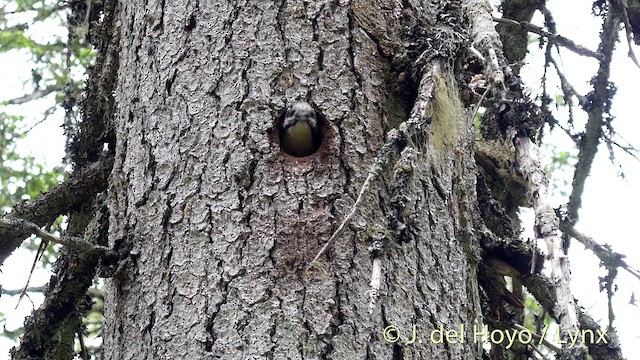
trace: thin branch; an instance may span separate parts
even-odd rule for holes
[[[640,64],[637,59],[633,50],[632,41],[632,34],[631,36],[632,28],[628,13],[628,1],[621,1],[621,4],[623,19],[625,26],[625,32],[628,48],[629,48],[628,55],[632,60],[635,65],[640,69]]]
[[[559,68],[559,66],[552,56],[551,62],[554,66],[561,83],[561,88],[566,97],[570,98],[570,94],[576,97],[580,106],[584,106],[587,102],[586,97],[578,93],[577,91],[566,78]]]
[[[357,198],[349,213],[340,224],[323,247],[310,263],[306,270],[307,272],[311,267],[332,245],[350,223],[353,217],[364,199],[364,194],[368,191],[371,186],[371,182],[378,176],[383,167],[388,161],[393,151],[393,149],[401,138],[401,136],[398,130],[392,129],[387,135],[387,140],[381,149],[379,150],[378,155],[374,163],[369,170],[367,177],[362,185]]]
[[[592,81],[593,89],[588,96],[588,103],[583,106],[588,113],[588,119],[585,129],[585,133],[582,138],[572,184],[572,190],[567,208],[567,220],[574,225],[578,220],[584,186],[591,169],[603,131],[602,130],[604,115],[608,110],[608,103],[612,95],[609,80],[612,55],[617,37],[620,20],[610,9],[606,17],[601,35],[601,43],[598,51],[605,56],[605,60],[600,62],[600,66],[596,75]],[[565,253],[569,246],[569,239],[565,237]]]
[[[309,264],[306,270],[307,272],[321,256],[325,254],[350,223],[364,199],[364,195],[368,192],[372,182],[379,174],[390,159],[397,149],[399,144],[405,140],[407,135],[416,130],[423,131],[422,126],[428,119],[428,107],[434,92],[435,86],[434,76],[441,71],[439,63],[434,63],[430,71],[423,76],[419,87],[418,96],[414,105],[410,116],[408,120],[399,125],[399,130],[393,129],[387,133],[387,138],[384,144],[377,154],[376,158],[370,168],[367,176],[361,188],[354,204],[349,212],[319,252]]]
[[[60,91],[63,89],[58,86],[48,86],[43,89],[38,89],[31,93],[12,99],[1,102],[6,105],[18,105],[22,104],[45,97],[50,94],[54,92]]]
[[[51,242],[59,244],[75,250],[87,252],[100,256],[102,256],[110,253],[109,248],[102,246],[93,244],[86,240],[81,238],[68,236],[62,237],[58,237],[44,230],[32,223],[22,219],[18,219],[14,218],[10,220],[2,219],[0,217],[0,228],[5,227],[12,227],[16,229],[22,229],[38,236],[43,240],[40,245],[35,257],[27,280],[23,290],[21,293],[15,308],[19,306],[21,300],[26,294],[30,280],[40,255],[44,252],[49,242]]]
[[[580,142],[579,141],[579,136],[575,134],[574,134],[568,129],[563,126],[559,123],[557,123],[553,126],[556,126],[560,128],[574,143],[577,146],[579,146]]]
[[[25,129],[24,133],[27,134],[30,132],[35,128],[44,122],[58,109],[58,105],[56,104],[44,110],[42,118],[39,120],[26,130]]]
[[[21,231],[36,235],[42,239],[48,241],[65,246],[72,249],[86,252],[105,253],[110,250],[106,247],[93,244],[83,238],[68,236],[58,237],[42,229],[35,224],[22,219],[13,218],[9,220],[0,218],[0,228],[14,228],[14,231]]]
[[[592,57],[600,61],[604,61],[605,57],[601,54],[588,49],[582,46],[563,36],[546,31],[540,27],[527,22],[520,22],[510,19],[493,17],[493,21],[500,23],[516,27],[518,27],[545,37],[551,42],[564,47],[572,51],[577,54],[584,56]]]
[[[19,346],[13,350],[12,359],[29,359],[34,358],[43,359],[49,347],[49,343],[60,327],[72,316],[77,316],[78,307],[84,299],[96,273],[100,257],[88,252],[66,252],[59,258],[58,263],[65,266],[59,266],[57,272],[47,286],[47,295],[42,305],[31,314],[25,321],[24,334],[21,339]]]
[[[53,222],[59,215],[64,214],[70,209],[78,206],[86,202],[98,192],[105,191],[107,180],[113,165],[113,156],[106,156],[82,169],[74,171],[67,181],[60,184],[48,193],[43,194],[34,200],[17,204],[10,213],[1,218],[6,221],[11,221],[15,219],[22,219],[38,226],[44,226]],[[0,266],[7,257],[33,232],[25,228],[5,227],[0,225]]]
[[[46,239],[40,242],[40,243],[31,266],[30,272],[22,291],[19,296],[15,309],[17,309],[21,301],[27,294],[27,289],[31,280],[34,271],[38,261],[44,253],[49,243]]]
[[[25,289],[2,289],[2,295],[13,296],[19,295],[23,292],[32,292],[43,293],[44,291],[44,287],[40,286],[38,287],[28,287]]]
[[[624,259],[625,255],[613,251],[607,246],[600,245],[590,237],[578,231],[566,221],[560,221],[560,230],[578,241],[597,256],[605,267],[621,267],[626,270],[640,281],[640,271],[628,265]]]
[[[633,146],[629,144],[625,145],[623,145],[612,139],[612,137],[606,134],[603,138],[606,143],[610,146],[612,145],[617,147],[635,159],[639,161],[640,161],[640,154],[637,149]],[[620,136],[616,132],[614,135]]]

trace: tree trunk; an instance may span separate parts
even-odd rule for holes
[[[116,156],[109,189],[110,245],[130,254],[108,285],[105,304],[104,359],[303,359],[458,359],[479,357],[474,325],[480,314],[476,272],[479,212],[476,188],[473,115],[462,108],[452,70],[464,26],[459,1],[336,1],[149,1],[145,3],[120,2],[118,9],[121,51],[116,92]],[[429,108],[429,123],[408,134],[404,168],[384,166],[347,229],[307,272],[308,265],[351,209],[389,130],[408,119],[419,94],[420,77],[440,61],[446,65],[435,79],[438,89]],[[323,142],[317,152],[302,159],[281,152],[278,130],[285,108],[299,99],[313,104],[319,116]],[[370,283],[374,256],[383,266],[380,295],[373,304]],[[382,252],[372,252],[372,238],[395,221],[399,236],[386,236]],[[402,171],[411,175],[402,189],[396,180]],[[436,330],[455,331],[445,342]]]

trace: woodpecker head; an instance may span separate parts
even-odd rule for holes
[[[280,140],[282,149],[287,153],[296,157],[304,157],[310,155],[316,151],[320,144],[320,134],[318,128],[317,117],[314,109],[308,102],[297,102],[290,106],[285,114],[281,129]]]

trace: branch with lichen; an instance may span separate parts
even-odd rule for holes
[[[93,217],[87,222],[83,233],[74,235],[82,235],[83,239],[71,236],[59,238],[26,221],[12,221],[14,228],[16,223],[44,239],[60,242],[64,246],[73,248],[81,251],[63,251],[56,263],[56,273],[45,288],[45,298],[43,304],[30,315],[25,321],[25,330],[18,347],[12,350],[12,359],[49,358],[52,347],[51,339],[55,339],[63,332],[68,330],[69,323],[76,321],[81,313],[90,309],[85,299],[96,275],[100,264],[108,257],[117,257],[104,246],[97,245],[105,242],[107,216],[106,205],[102,197],[96,196],[93,202],[93,206],[87,206],[87,210],[94,209]],[[69,228],[74,227],[70,224]]]
[[[393,234],[393,238],[397,241],[401,242],[406,233],[407,227],[404,211],[408,197],[407,191],[413,172],[413,166],[416,155],[416,150],[408,146],[401,151],[400,157],[394,166],[393,181],[391,187],[391,191],[390,206],[392,209],[388,216],[388,223],[385,230],[375,229],[371,237],[372,244],[369,250],[372,255],[372,272],[369,291],[370,297],[369,312],[373,313],[380,291],[382,275],[382,263],[381,254],[385,246],[385,242],[390,240],[388,234]]]
[[[556,298],[555,311],[563,339],[579,330],[577,306],[570,289],[570,279],[569,262],[563,251],[563,242],[559,234],[559,221],[553,209],[548,202],[548,181],[537,157],[532,150],[530,138],[523,136],[517,136],[514,129],[512,135],[516,153],[516,159],[520,169],[528,183],[531,202],[535,213],[535,220],[534,231],[536,240],[544,240],[547,248],[549,261],[551,266],[552,276],[555,285],[554,290]],[[574,358],[579,359],[586,359],[586,349],[582,343],[571,348]]]
[[[587,102],[584,107],[588,114],[588,120],[585,128],[585,132],[581,139],[579,148],[578,161],[575,167],[572,185],[572,190],[567,208],[567,220],[572,226],[577,222],[581,205],[585,182],[590,172],[603,132],[604,119],[609,110],[611,98],[613,94],[612,85],[609,81],[612,55],[618,36],[618,29],[621,22],[611,9],[607,14],[601,35],[601,41],[598,52],[604,56],[604,61],[601,61],[597,74],[592,80],[593,90],[586,96]],[[569,239],[565,236],[565,252],[568,248]]]
[[[504,72],[506,68],[501,65],[500,59],[503,59],[502,50],[502,43],[498,34],[495,29],[493,21],[491,5],[487,0],[465,0],[463,3],[463,9],[471,23],[471,36],[473,44],[473,48],[480,52],[485,59],[485,64],[490,71],[488,75],[491,80],[495,83],[504,85],[505,76]]]
[[[44,230],[35,224],[22,219],[13,218],[9,220],[5,219],[0,219],[0,228],[11,228],[15,231],[19,231],[24,233],[33,234],[44,240],[59,244],[74,250],[88,252],[99,253],[103,254],[110,250],[106,247],[94,244],[82,238],[70,236],[65,236],[59,237]]]
[[[548,250],[554,282],[553,292],[556,300],[553,305],[555,315],[560,327],[562,338],[567,339],[569,334],[579,330],[578,314],[576,305],[569,286],[569,267],[568,260],[564,255],[562,247],[563,242],[559,236],[558,219],[554,211],[548,202],[548,181],[537,158],[533,153],[527,129],[520,130],[515,128],[516,124],[508,124],[506,134],[508,139],[513,141],[518,165],[526,180],[531,202],[536,215],[534,231],[537,239],[544,240]],[[491,5],[485,0],[467,0],[463,2],[463,7],[472,26],[471,34],[474,47],[483,54],[487,54],[484,66],[490,70],[490,76],[494,82],[501,82],[503,73],[509,76],[511,72],[500,50],[502,46],[498,35],[494,28],[491,13]],[[586,347],[581,344],[571,349],[564,349],[575,359],[587,359]],[[503,87],[504,92],[498,95],[498,101],[509,101],[509,91]],[[517,92],[516,98],[523,96]],[[494,56],[498,57],[497,61]]]
[[[611,329],[602,329],[597,322],[584,312],[579,310],[578,314],[578,318],[580,329],[603,335],[603,341],[589,341],[585,344],[589,350],[589,353],[593,359],[624,360],[615,332]],[[526,287],[529,292],[537,299],[542,307],[549,310],[549,314],[554,318],[558,318],[561,315],[556,312],[562,309],[555,307],[558,302],[556,291],[556,284],[554,280],[548,278],[542,274],[537,274],[533,275],[526,275],[520,276],[520,279]],[[572,357],[561,357],[564,359],[575,359]]]
[[[106,188],[107,180],[113,165],[113,156],[107,156],[72,173],[68,180],[58,185],[51,191],[31,201],[23,202],[14,206],[12,212],[2,217],[5,225],[0,227],[0,238],[4,241],[0,241],[0,264],[29,236],[34,233],[29,227],[9,226],[5,224],[17,221],[21,219],[33,224],[37,227],[45,226],[52,223],[58,216],[66,213],[67,211],[91,200],[99,190]]]

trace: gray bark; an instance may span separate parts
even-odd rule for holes
[[[386,225],[393,168],[385,170],[350,226],[319,264],[307,272],[303,271],[349,210],[384,139],[385,131],[407,117],[407,97],[402,90],[400,64],[407,48],[401,36],[407,27],[436,22],[436,15],[448,2],[408,1],[405,8],[395,2],[335,1],[260,1],[150,1],[145,3],[121,2],[118,9],[121,49],[116,96],[116,156],[109,189],[110,243],[116,250],[126,249],[130,254],[108,285],[105,304],[104,359],[393,359],[474,358],[478,350],[471,330],[480,309],[474,308],[474,255],[477,242],[473,229],[477,213],[471,115],[462,113],[453,118],[432,120],[428,140],[413,144],[419,151],[408,193],[406,216],[412,220],[412,234],[407,242],[389,244],[381,257],[383,266],[381,294],[373,314],[369,314],[369,284],[372,266],[368,235],[374,225]],[[283,109],[296,100],[311,100],[326,118],[324,141],[319,152],[302,160],[283,154],[275,136],[276,120]],[[435,344],[428,338],[433,329],[458,330],[465,327],[464,343]],[[383,329],[395,325],[406,338],[415,324],[418,337],[413,345],[385,342]]]

